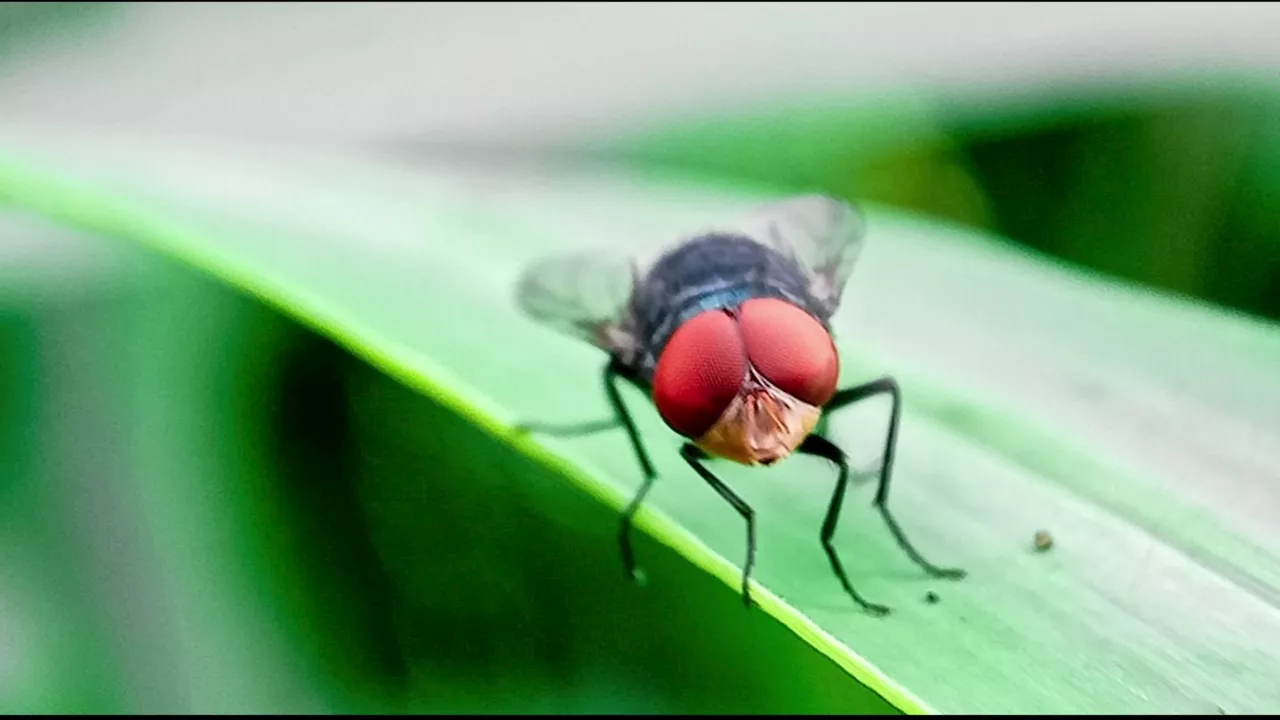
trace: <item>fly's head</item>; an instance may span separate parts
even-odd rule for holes
[[[748,465],[770,464],[791,454],[810,433],[818,422],[822,407],[834,394],[839,372],[838,355],[829,333],[813,316],[789,302],[771,298],[758,298],[746,301],[736,311],[709,310],[687,321],[673,334],[660,355],[654,375],[653,396],[660,415],[671,428],[713,455]]]

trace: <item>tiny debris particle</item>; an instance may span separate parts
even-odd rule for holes
[[[1054,542],[1053,538],[1047,530],[1040,530],[1035,533],[1034,540],[1034,545],[1037,552],[1045,552],[1052,548]]]
[[[939,597],[936,593],[932,591],[928,591],[925,596],[925,601],[930,604],[935,604],[939,601]]]

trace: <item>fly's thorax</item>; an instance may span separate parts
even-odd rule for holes
[[[754,367],[749,366],[740,391],[710,430],[694,440],[698,446],[712,455],[748,465],[770,464],[791,455],[813,430],[821,416],[821,408],[799,400],[768,382]]]

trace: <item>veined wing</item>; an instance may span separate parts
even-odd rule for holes
[[[628,331],[629,303],[639,270],[635,260],[627,254],[593,250],[553,256],[533,264],[523,272],[516,285],[516,300],[521,310],[538,322],[609,352],[627,355],[635,351],[635,342]]]
[[[809,292],[819,306],[814,309],[828,318],[838,309],[844,289],[862,250],[866,233],[866,219],[858,207],[844,200],[817,194],[809,194],[769,203],[759,207],[731,225],[732,229],[742,232],[794,259],[809,279]]]

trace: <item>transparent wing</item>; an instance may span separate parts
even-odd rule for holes
[[[860,209],[851,203],[824,195],[810,194],[786,199],[761,206],[735,224],[735,228],[795,259],[810,279],[810,292],[828,318],[838,309],[843,292],[863,247],[866,230],[866,220]]]
[[[519,278],[516,288],[516,300],[521,310],[538,322],[610,352],[630,351],[635,345],[626,330],[631,294],[637,280],[637,266],[631,256],[597,251],[582,251],[548,258],[529,266]]]
[[[813,308],[829,318],[838,308],[843,290],[862,250],[866,219],[856,207],[839,199],[814,194],[794,197],[760,206],[739,219],[681,237],[674,237],[650,246],[630,247],[623,251],[583,251],[551,257],[529,266],[517,281],[516,302],[527,315],[541,323],[625,358],[633,358],[640,348],[630,332],[633,326],[630,303],[634,289],[656,258],[672,248],[709,230],[725,230],[743,233],[793,259],[809,280],[809,292],[819,307]]]

